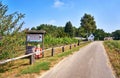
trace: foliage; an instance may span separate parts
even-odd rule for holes
[[[11,14],[7,15],[8,7],[7,5],[2,4],[2,2],[0,2],[0,34],[3,38],[4,39],[0,40],[0,60],[5,59],[12,58],[21,54],[20,51],[18,54],[16,50],[20,48],[23,48],[23,44],[25,43],[25,39],[24,37],[26,36],[22,36],[25,34],[21,32],[19,32],[19,31],[24,23],[25,22],[20,23],[20,21],[23,17],[24,19],[24,14],[19,13],[15,12]]]
[[[44,43],[46,48],[51,47],[57,46],[58,45],[59,46],[65,44],[63,45],[67,44],[66,45],[68,44],[75,43],[78,41],[76,39],[67,37],[63,38],[57,38],[50,36],[52,35],[49,35],[45,36],[45,38]]]
[[[94,21],[94,17],[89,14],[87,14],[85,13],[83,17],[82,17],[80,21],[82,22],[80,24],[82,25],[80,26],[84,28],[84,33],[87,33],[88,36],[90,33],[94,33],[96,29],[96,22]]]
[[[115,30],[117,31],[112,32],[112,36],[113,36],[115,40],[120,40],[120,30]]]
[[[96,29],[95,34],[95,40],[104,40],[105,34],[104,30],[102,29]]]
[[[66,32],[64,33],[66,33],[71,37],[73,37],[74,33],[73,34],[74,31],[73,30],[72,23],[70,21],[66,23],[64,31]]]
[[[54,37],[58,37],[56,38],[61,37],[66,37],[67,35],[64,31],[64,27],[59,27],[51,25],[45,24],[41,24],[41,25],[36,27],[32,27],[31,30],[45,30],[46,31],[46,35],[50,35]]]
[[[81,37],[86,37],[85,29],[82,27],[81,26],[78,30],[78,35]]]
[[[25,22],[19,23],[19,22],[23,17],[24,19],[24,14],[19,13],[15,12],[11,14],[7,15],[8,7],[8,6],[2,4],[2,2],[0,2],[0,34],[3,35],[10,34],[14,34],[21,29],[21,28],[24,23]]]
[[[24,51],[25,49],[25,45],[24,47],[25,43],[25,36],[24,32],[22,33],[18,33],[20,32],[16,33],[15,35],[9,35],[4,37],[0,42],[0,52],[1,56],[0,54],[0,60],[5,59],[12,58],[20,55],[24,53],[23,49]]]

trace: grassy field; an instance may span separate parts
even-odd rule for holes
[[[82,47],[88,44],[89,43],[83,43],[79,46],[75,47],[70,50],[70,48],[68,51],[68,48],[65,52],[61,52],[56,54],[52,57],[48,57],[42,58],[38,60],[36,60],[36,62],[32,65],[27,64],[30,62],[26,59],[20,60],[19,59],[19,63],[18,65],[18,61],[17,61],[11,64],[13,65],[9,66],[9,69],[4,70],[3,74],[1,71],[0,76],[2,78],[2,77],[4,78],[6,76],[11,78],[15,77],[22,78],[34,78],[36,76],[41,74],[47,70],[48,70],[56,64],[61,60],[67,56],[71,54],[72,54],[80,49],[80,47]],[[22,64],[22,65],[20,64],[21,62]]]
[[[120,78],[120,41],[105,41],[104,44],[108,55],[110,59],[110,61],[112,64],[112,66],[115,72],[117,78]]]

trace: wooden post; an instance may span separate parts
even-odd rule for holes
[[[35,59],[34,54],[30,56],[30,64],[32,65],[35,61]]]
[[[52,48],[51,55],[52,56],[54,56],[54,48]]]
[[[74,44],[74,47],[76,47],[76,44]]]
[[[26,43],[25,41],[26,47],[26,52],[25,55],[27,52],[28,43],[27,40],[27,34],[26,36]]]
[[[72,47],[70,43],[70,45],[70,50]]]
[[[80,44],[80,40],[78,40],[78,47]]]
[[[62,52],[64,52],[64,45],[62,48]]]
[[[44,34],[42,34],[43,38],[42,36],[42,51],[43,49],[42,53],[42,57],[44,57]]]

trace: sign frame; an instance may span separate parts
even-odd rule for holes
[[[43,30],[27,30],[26,33],[26,54],[27,52],[28,43],[34,43],[35,42],[39,44],[42,43],[42,51],[43,49],[42,53],[42,57],[44,57],[44,34],[47,32]],[[32,35],[38,35],[42,36],[41,39],[42,40],[34,41],[36,40],[29,41],[27,38],[29,37],[27,36],[31,34]],[[39,40],[39,37],[35,37],[38,38]],[[33,37],[32,39],[34,39]]]
[[[43,40],[43,34],[27,34],[27,42],[42,42]]]

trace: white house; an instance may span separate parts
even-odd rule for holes
[[[94,41],[94,35],[92,34],[90,34],[89,38],[88,36],[88,41]]]

